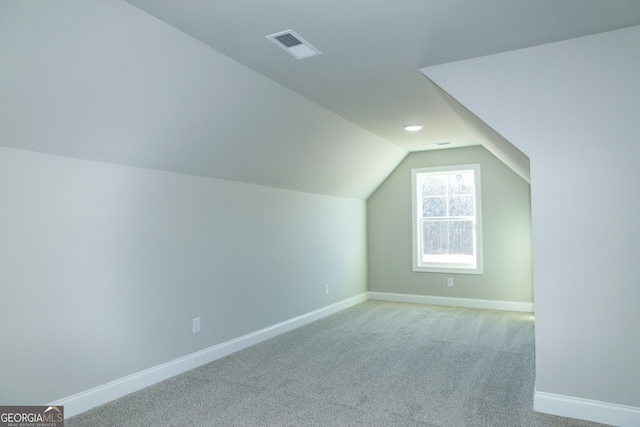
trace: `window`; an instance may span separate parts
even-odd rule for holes
[[[480,164],[432,168],[412,169],[413,219],[413,271],[446,272],[476,274],[482,274],[481,239],[480,170]]]

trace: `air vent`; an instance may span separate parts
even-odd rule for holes
[[[297,34],[291,30],[288,30],[280,32],[265,37],[272,41],[272,42],[298,59],[303,59],[318,55],[322,52],[310,44]]]
[[[302,44],[302,42],[290,33],[288,33],[275,37],[276,41],[277,40],[286,47],[290,48],[294,46]]]
[[[435,145],[442,146],[449,145],[452,143],[449,141],[446,141],[442,142],[435,142],[423,143],[422,146],[431,146]]]

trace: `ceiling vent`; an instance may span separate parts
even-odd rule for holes
[[[297,59],[302,59],[307,58],[321,54],[321,52],[302,38],[292,30],[288,30],[270,35],[265,37],[292,55]]]

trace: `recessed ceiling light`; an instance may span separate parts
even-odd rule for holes
[[[420,130],[424,127],[423,126],[422,124],[408,124],[404,126],[404,128],[406,131],[410,131],[412,132]]]

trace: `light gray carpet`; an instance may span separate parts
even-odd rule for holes
[[[303,327],[66,420],[66,426],[401,426],[479,426],[502,427],[539,426],[596,426],[600,424],[541,414],[533,412],[534,366],[534,340],[532,315],[523,313],[368,301]]]

